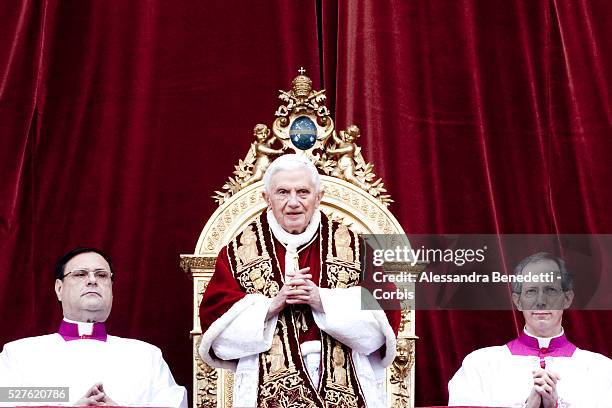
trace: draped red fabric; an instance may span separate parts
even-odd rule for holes
[[[108,324],[110,334],[140,338],[160,346],[177,382],[192,389],[192,347],[189,333],[192,327],[191,282],[179,266],[179,253],[192,253],[202,227],[217,205],[210,197],[222,186],[238,159],[247,152],[255,123],[272,121],[278,89],[285,87],[301,65],[315,74],[319,70],[315,3],[291,4],[283,0],[267,2],[265,9],[257,2],[227,1],[120,1],[41,0],[3,2],[0,8],[0,130],[1,140],[0,156],[0,345],[18,338],[52,332],[59,326],[60,309],[53,291],[53,269],[57,258],[75,246],[98,246],[110,254],[115,262],[114,305]]]
[[[160,346],[179,384],[191,385],[191,283],[178,266],[178,254],[192,251],[201,228],[216,206],[210,196],[221,187],[251,143],[255,123],[272,123],[278,89],[285,89],[301,65],[317,86],[325,86],[339,129],[354,123],[362,129],[359,143],[396,202],[390,207],[408,233],[611,233],[612,216],[605,206],[610,201],[612,100],[609,74],[612,70],[612,3],[606,0],[545,0],[283,1],[126,1],[25,0],[3,3],[0,12],[0,176],[0,343],[56,330],[61,312],[53,294],[53,263],[64,252],[77,245],[97,245],[111,254],[116,264],[115,303],[108,327],[112,334],[141,338]],[[521,329],[521,317],[508,312],[422,311],[417,313],[417,405],[445,404],[447,382],[468,352],[480,347],[507,342]],[[574,312],[564,318],[569,339],[579,346],[611,356],[609,312]]]
[[[611,154],[611,78],[606,73],[612,66],[612,30],[606,22],[612,15],[612,3],[604,1],[423,1],[403,2],[323,2],[323,58],[326,86],[335,90],[336,125],[342,127],[354,122],[362,128],[361,145],[397,202],[391,207],[406,231],[413,233],[609,233],[612,229],[612,217],[604,205],[611,197],[608,183],[612,176],[612,167],[606,159]],[[416,405],[446,404],[446,383],[460,366],[462,358],[476,348],[506,343],[522,329],[522,317],[509,312],[417,311]],[[611,312],[567,312],[564,322],[569,338],[579,346],[612,356],[608,324]]]

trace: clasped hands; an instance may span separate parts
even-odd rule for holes
[[[547,408],[554,408],[557,406],[558,396],[556,387],[557,381],[561,378],[558,374],[541,369],[533,371],[533,377],[534,385],[528,398],[525,404],[525,408],[538,408],[542,407]]]
[[[76,407],[77,406],[104,405],[113,406],[118,404],[110,398],[105,392],[102,383],[96,383],[86,392],[84,396],[75,403]]]
[[[267,319],[277,314],[284,309],[286,305],[299,304],[306,304],[310,306],[313,311],[323,312],[323,306],[320,297],[318,286],[311,280],[312,276],[309,272],[311,268],[307,267],[293,273],[287,274],[285,283],[277,294],[272,299],[266,318]]]

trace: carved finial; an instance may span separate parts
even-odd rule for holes
[[[254,128],[254,140],[245,158],[239,161],[233,174],[223,186],[221,191],[215,191],[215,198],[220,205],[231,196],[261,180],[266,169],[275,156],[291,152],[302,152],[310,159],[327,175],[346,180],[379,200],[382,204],[387,205],[392,201],[385,188],[382,179],[376,177],[371,163],[366,162],[357,143],[360,131],[357,126],[352,125],[337,134],[329,110],[325,105],[326,98],[324,90],[313,90],[311,79],[305,75],[306,71],[305,67],[299,67],[297,76],[291,82],[292,87],[288,90],[279,90],[279,98],[282,102],[275,113],[276,118],[271,129],[261,123]]]

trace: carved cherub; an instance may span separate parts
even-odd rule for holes
[[[397,354],[392,364],[393,371],[393,375],[391,379],[391,383],[402,383],[406,379],[409,372],[412,366],[412,358],[411,354],[412,346],[409,340],[405,338],[397,338]]]
[[[332,136],[335,143],[336,143],[335,147],[327,149],[327,153],[331,155],[339,155],[338,163],[337,167],[333,170],[332,175],[333,176],[341,178],[367,191],[368,187],[363,184],[356,176],[355,172],[356,168],[354,158],[357,148],[356,144],[354,142],[360,135],[360,129],[355,125],[350,125],[346,131],[340,131],[339,136],[334,132]]]
[[[246,179],[241,183],[241,187],[244,188],[262,179],[265,172],[271,161],[270,155],[271,156],[284,154],[282,149],[273,149],[271,146],[275,139],[275,136],[270,137],[270,129],[264,124],[257,124],[254,128],[253,133],[256,139],[253,143],[256,157],[251,176]]]

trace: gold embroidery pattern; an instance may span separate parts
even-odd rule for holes
[[[259,355],[259,371],[258,406],[269,408],[321,408],[325,407],[364,408],[365,404],[355,372],[350,352],[348,348],[325,333],[321,333],[323,349],[323,367],[319,384],[313,384],[304,366],[298,340],[298,333],[305,329],[305,318],[295,306],[284,310],[279,317],[271,349]],[[276,255],[273,241],[263,234],[263,230],[269,228],[263,215],[248,227],[258,238],[256,250],[261,251],[252,261],[247,249],[239,251],[238,241],[241,247],[249,244],[249,239],[241,240],[241,234],[232,241],[232,251],[228,250],[230,264],[241,287],[248,293],[261,293],[267,296],[274,296],[282,282],[282,271]],[[358,236],[348,229],[334,235],[340,225],[323,218],[319,233],[321,241],[320,265],[321,269],[319,286],[332,288],[353,286],[359,282],[360,272],[355,267],[359,262]],[[344,258],[331,256],[332,248],[342,248],[336,253],[343,253]],[[340,238],[340,246],[333,244],[338,234]],[[351,255],[347,255],[346,249],[351,250]],[[240,254],[245,259],[245,264],[240,258]]]
[[[259,218],[255,221],[255,225],[261,244],[261,256],[257,244],[258,237],[253,230],[253,224],[248,225],[242,233],[232,241],[233,250],[237,273],[236,278],[248,294],[260,293],[270,297],[274,297],[279,292],[280,288],[278,284],[272,277],[273,272],[272,267],[272,261],[268,253],[263,236],[261,223]],[[239,240],[241,245],[236,245]]]
[[[317,408],[321,405],[316,403],[317,398],[314,394],[314,390],[306,386],[304,379],[300,375],[293,361],[290,349],[287,321],[284,312],[279,318],[272,346],[268,352],[260,354],[260,369],[263,369],[262,382],[259,388],[259,400],[260,406],[268,408]],[[290,363],[287,364],[287,357]]]
[[[358,392],[354,389],[358,387],[356,378],[352,377],[350,368],[348,363],[350,358],[344,347],[338,342],[329,336],[324,336],[324,346],[325,350],[324,355],[326,370],[323,374],[325,378],[325,397],[326,407],[356,408],[360,406],[359,401]]]
[[[267,408],[317,408],[318,406],[312,397],[312,391],[303,386],[303,381],[300,377],[297,371],[293,372],[287,371],[280,377],[272,381],[264,383],[260,388],[261,397],[260,402],[261,406]]]
[[[341,386],[347,386],[347,371],[345,367],[345,358],[342,349],[339,345],[335,345],[332,350],[333,375],[332,374],[333,383],[337,384]]]
[[[286,360],[283,348],[283,344],[277,328],[277,333],[274,335],[271,348],[265,357],[266,361],[269,365],[269,375],[274,376],[274,375],[287,370]]]
[[[326,401],[326,405],[328,408],[335,407],[340,407],[344,408],[353,407],[358,407],[358,400],[357,396],[348,394],[342,391],[336,390],[332,385],[327,394]]]
[[[259,257],[257,246],[257,237],[254,232],[251,224],[245,229],[240,236],[240,241],[241,245],[237,247],[236,252],[241,263],[245,265],[249,263]]]
[[[247,269],[240,273],[239,273],[237,278],[242,287],[246,289],[247,294],[260,293],[273,298],[279,291],[279,286],[275,281],[271,279],[272,275],[272,264],[270,259],[268,259],[257,263],[248,267]]]
[[[261,245],[261,255],[259,254],[259,250],[257,244],[257,236],[253,230],[253,224],[248,225],[243,232],[231,241],[232,248],[235,255],[236,269],[238,273],[250,268],[254,264],[270,259],[268,252],[263,239],[263,233],[260,220],[261,219],[257,218],[255,224]],[[238,246],[238,241],[240,242],[241,246]]]
[[[340,224],[336,230],[334,234],[334,243],[336,251],[336,258],[342,261],[350,263],[354,263],[354,255],[353,251],[350,246],[351,242],[351,237],[348,229],[344,224]]]
[[[322,354],[323,364],[319,392],[324,399],[326,407],[361,408],[365,406],[358,379],[354,373],[352,357],[348,348],[328,335],[322,332]],[[359,258],[359,236],[340,223],[328,220],[325,230],[327,237],[326,254],[321,254],[321,258],[326,260],[324,266],[326,274],[327,288],[347,288],[357,285],[360,279]],[[346,249],[342,247],[347,247],[351,252],[353,261],[349,262],[347,256],[341,256]],[[340,234],[340,243],[335,242]],[[332,249],[336,249],[336,256],[332,253]],[[347,230],[339,232],[342,228]]]
[[[330,283],[330,287],[335,288],[347,288],[353,286],[358,282],[360,273],[359,271],[345,266],[344,265],[328,264],[327,270],[328,276]]]
[[[327,274],[331,288],[347,288],[358,283],[360,275],[360,264],[359,239],[358,234],[351,231],[344,225],[330,220],[328,223],[328,237],[335,239],[328,239],[328,245],[326,258],[327,264]],[[336,256],[333,255],[332,248],[336,249]],[[332,231],[335,224],[337,226],[335,232]],[[351,232],[353,236],[353,241],[351,242]],[[354,249],[350,247],[353,242]]]
[[[340,265],[359,270],[360,268],[360,252],[359,243],[360,243],[358,234],[351,230],[344,224],[330,220],[328,223],[328,245],[326,258],[326,262]],[[332,249],[334,247],[336,255],[334,256]],[[351,233],[354,239],[351,242]],[[354,248],[350,248],[352,243]]]
[[[262,252],[265,258],[269,258],[269,254],[265,242],[262,225],[260,218],[259,217],[255,219],[256,224],[259,238],[262,248]]]

